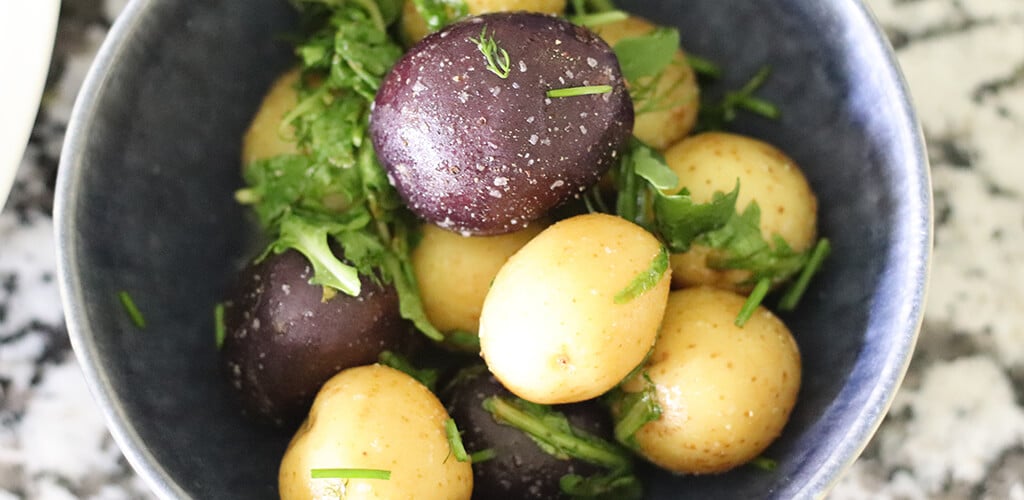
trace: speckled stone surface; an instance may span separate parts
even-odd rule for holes
[[[923,123],[931,157],[937,222],[931,288],[917,354],[893,407],[872,443],[831,494],[836,499],[891,498],[1024,499],[1024,187],[1024,3],[1020,0],[868,0],[896,48]],[[145,485],[133,474],[107,432],[70,351],[54,276],[55,258],[51,208],[57,159],[73,100],[92,59],[111,22],[124,5],[122,0],[64,0],[57,44],[46,96],[12,194],[0,215],[0,500],[85,498],[104,499],[150,498]]]

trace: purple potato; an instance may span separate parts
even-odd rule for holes
[[[221,350],[222,370],[232,389],[237,395],[244,413],[275,426],[286,427],[301,421],[322,384],[341,369],[375,363],[382,350],[398,350],[413,337],[406,321],[400,318],[397,293],[392,287],[384,287],[362,277],[362,292],[357,298],[340,293],[324,301],[323,286],[308,284],[313,272],[305,257],[292,249],[281,254],[269,256],[259,264],[251,265],[242,271],[235,294],[225,305],[225,338]]]
[[[449,413],[459,427],[464,445],[469,454],[490,448],[495,454],[494,458],[473,465],[474,482],[473,499],[513,498],[527,500],[556,499],[564,497],[558,481],[567,474],[587,476],[604,472],[601,468],[577,459],[560,459],[542,450],[530,436],[516,428],[498,423],[482,405],[483,401],[492,396],[515,398],[496,378],[484,369],[472,367],[461,371],[441,396]],[[564,415],[573,427],[612,441],[613,427],[608,413],[596,399],[579,403],[552,406]]]
[[[521,229],[555,206],[589,188],[612,166],[632,131],[633,109],[616,57],[607,44],[590,31],[558,18],[538,14],[503,13],[479,16],[452,25],[421,40],[393,67],[377,94],[369,125],[374,147],[391,181],[414,214],[443,228],[467,234],[501,234]],[[502,49],[509,55],[508,73],[506,79],[491,71],[475,40],[491,38],[498,44],[494,65],[501,71]],[[551,89],[608,85],[611,92],[549,99]]]

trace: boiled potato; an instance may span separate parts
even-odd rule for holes
[[[651,270],[663,250],[659,241],[642,228],[623,219],[603,214],[586,214],[566,219],[546,229],[528,243],[501,268],[485,300],[480,322],[480,337],[482,354],[491,372],[511,391],[522,398],[541,404],[569,403],[594,398],[612,388],[640,363],[653,345],[666,303],[670,279],[668,271],[654,276],[649,289],[627,300],[616,300],[616,295],[631,285],[638,276]]]
[[[282,500],[334,498],[356,499],[393,499],[442,500],[469,499],[472,491],[472,472],[469,462],[461,462],[452,457],[444,426],[449,416],[442,404],[426,387],[404,373],[384,366],[372,365],[348,369],[331,378],[319,392],[307,419],[289,444],[279,470],[279,492]],[[390,479],[312,479],[310,470],[322,468],[377,469],[391,471]]]
[[[676,187],[665,191],[673,193],[684,187],[689,190],[694,201],[699,203],[710,202],[715,192],[732,192],[739,178],[740,188],[736,207],[741,212],[753,200],[760,206],[762,236],[771,244],[775,234],[780,235],[794,251],[801,252],[811,247],[816,239],[817,211],[817,200],[802,172],[795,162],[775,147],[762,141],[730,133],[710,132],[690,137],[673,146],[664,153],[668,166],[680,177]],[[673,286],[684,287],[704,284],[745,293],[751,289],[749,272],[740,270],[718,270],[708,267],[707,260],[715,251],[695,244],[687,253],[672,255]]]
[[[242,157],[243,168],[254,161],[269,158],[283,154],[298,154],[297,144],[281,134],[281,121],[297,104],[298,98],[295,86],[298,80],[300,72],[296,68],[285,73],[278,78],[265,96],[259,109],[253,119],[243,138]]]
[[[672,62],[659,77],[654,89],[647,98],[635,100],[634,107],[636,115],[633,130],[634,135],[643,142],[659,150],[663,150],[683,138],[694,128],[699,108],[699,90],[694,72],[687,62],[685,54],[680,48]],[[624,20],[596,26],[592,29],[612,47],[624,38],[643,36],[655,30],[657,26],[640,17],[632,16]],[[628,82],[633,91],[637,84],[650,84],[650,82]]]
[[[734,319],[746,299],[731,292],[706,287],[671,292],[659,339],[644,369],[654,384],[662,414],[659,419],[646,424],[635,435],[641,454],[655,464],[675,472],[696,474],[722,472],[755,458],[780,434],[795,403],[801,380],[801,363],[797,345],[785,325],[767,309],[760,306],[743,328],[734,326]],[[624,385],[627,392],[640,391],[646,382],[639,376]]]
[[[412,253],[411,258],[425,311],[432,324],[442,332],[462,331],[476,334],[479,329],[480,312],[490,285],[501,267],[512,255],[542,230],[543,224],[538,223],[519,231],[497,236],[468,237],[444,230],[430,224],[424,224],[422,239]]]
[[[470,15],[478,15],[487,13],[521,11],[559,15],[563,13],[566,7],[567,0],[465,0]],[[427,24],[416,8],[412,0],[405,0],[401,21],[403,38],[407,44],[411,45],[419,41],[429,33]]]

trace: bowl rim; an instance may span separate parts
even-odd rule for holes
[[[71,344],[92,396],[97,403],[112,436],[130,464],[157,496],[164,499],[189,498],[188,494],[155,458],[130,422],[111,385],[108,371],[94,361],[99,358],[79,277],[80,266],[75,253],[81,234],[75,225],[72,210],[79,198],[81,171],[75,167],[89,140],[88,125],[98,112],[98,97],[110,83],[109,70],[124,50],[119,42],[140,27],[138,21],[154,3],[142,0],[131,0],[115,21],[94,60],[74,105],[61,155],[55,192],[54,227],[58,253],[57,270],[60,293]],[[907,270],[898,286],[913,293],[903,299],[900,319],[894,329],[900,340],[887,357],[901,361],[885,365],[878,384],[867,397],[856,426],[849,428],[825,461],[797,491],[796,498],[822,498],[831,490],[860,455],[881,424],[907,372],[923,319],[932,257],[933,230],[933,211],[930,169],[923,134],[906,81],[892,47],[875,16],[863,0],[846,0],[843,8],[860,17],[859,21],[867,24],[872,37],[867,41],[883,54],[887,64],[880,69],[886,80],[893,83],[900,107],[892,111],[893,120],[902,123],[900,142],[909,146],[899,162],[906,165],[908,188],[906,209],[914,221],[900,226],[903,230],[895,240],[904,243],[901,254]]]

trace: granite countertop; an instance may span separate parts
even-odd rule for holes
[[[1024,499],[1024,216],[1024,0],[868,0],[895,47],[914,96],[929,146],[935,195],[936,230],[931,285],[921,337],[906,380],[876,437],[832,493],[832,498],[979,498]],[[0,500],[86,498],[105,499],[150,498],[147,488],[122,458],[87,390],[68,341],[56,283],[52,207],[58,157],[74,97],[111,22],[126,2],[122,0],[64,0],[48,88],[11,196],[0,215]]]

